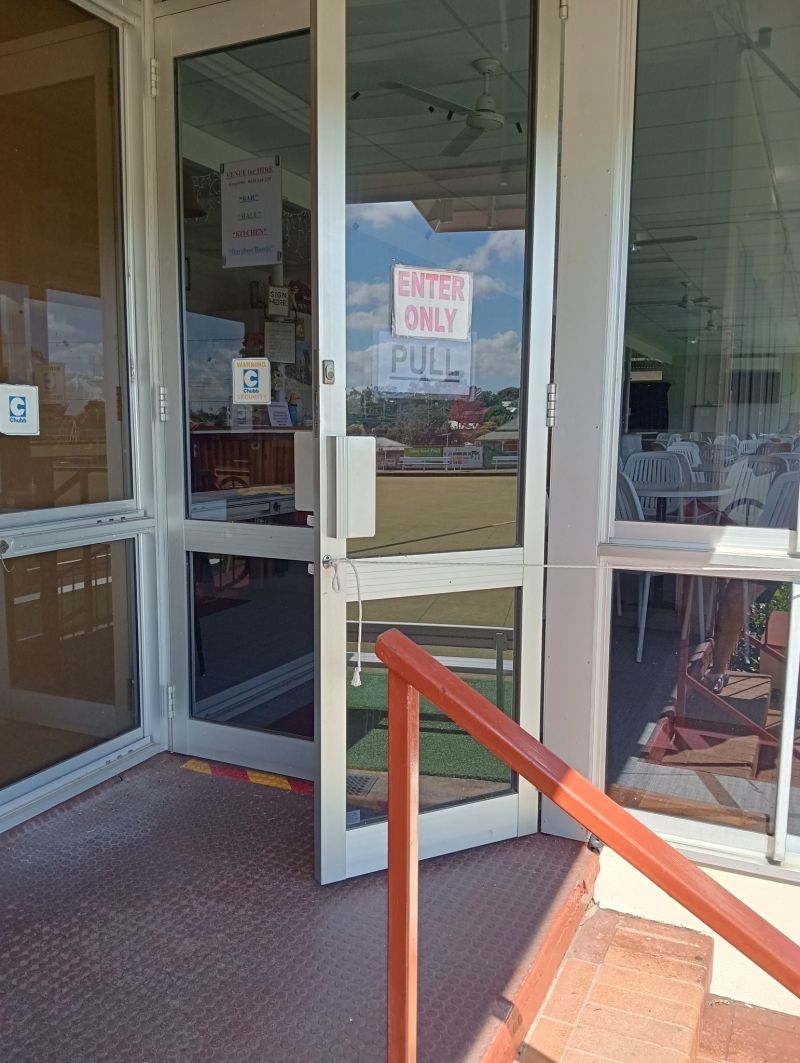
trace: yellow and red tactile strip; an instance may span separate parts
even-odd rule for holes
[[[224,763],[204,760],[196,758],[189,758],[183,763],[182,767],[188,770],[204,774],[236,779],[256,784],[307,795],[313,795],[313,783],[306,780],[241,767]]]

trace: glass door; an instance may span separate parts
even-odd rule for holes
[[[135,42],[129,31],[64,0],[47,0],[34,10],[6,5],[0,64],[0,114],[8,156],[0,178],[2,201],[15,206],[4,217],[0,307],[0,801],[3,828],[64,797],[67,786],[77,792],[85,778],[146,752],[158,724],[141,709],[158,704],[158,684],[148,642],[152,628],[139,620],[153,615],[153,522],[146,513],[150,506],[149,445],[137,419],[136,385],[148,389],[146,356],[132,323],[133,286],[129,282],[142,260],[132,255],[127,225],[133,194],[125,181],[122,148],[127,99],[120,71]]]
[[[353,0],[324,4],[326,22],[323,84],[334,84],[347,106],[335,118],[335,134],[344,148],[344,210],[335,272],[347,281],[339,305],[330,308],[337,348],[346,352],[346,420],[348,436],[374,438],[377,452],[376,534],[331,542],[331,554],[352,564],[336,566],[348,605],[344,611],[324,584],[337,620],[325,697],[340,730],[322,756],[333,831],[328,867],[340,877],[386,866],[387,727],[386,674],[373,649],[380,632],[396,626],[538,736],[547,433],[543,416],[550,361],[558,118],[560,31],[556,7],[515,0],[500,5],[388,4],[365,6]],[[420,854],[430,856],[515,836],[538,828],[538,796],[435,709],[422,705]],[[360,687],[351,682],[359,649],[363,666]],[[359,598],[363,613],[363,639],[358,645]],[[423,23],[432,30],[423,40],[416,29]]]
[[[440,15],[451,45],[414,43],[416,66],[407,69],[413,29],[430,5],[382,5],[373,9],[339,0],[313,5],[235,1],[156,19],[163,378],[167,393],[170,584],[175,750],[315,779],[317,877],[330,882],[386,864],[385,680],[371,646],[381,629],[397,624],[538,734],[546,459],[545,392],[549,377],[558,121],[559,27],[556,10],[533,17],[527,0],[463,21],[442,4]],[[427,707],[421,849],[425,857],[537,830],[538,796]],[[347,538],[342,457],[351,436],[374,437],[378,458],[376,536]],[[424,320],[454,325],[448,343],[431,342],[421,324],[410,337],[391,324],[404,296],[415,291],[424,273]],[[365,614],[362,687],[351,687],[359,595]],[[397,389],[391,362],[395,339],[406,355],[409,379]],[[297,440],[305,441],[313,472],[295,460]],[[480,126],[486,97],[496,118]],[[419,381],[422,352],[433,355]]]
[[[244,0],[158,20],[156,37],[161,86],[158,101],[164,404],[168,404],[167,482],[169,486],[170,594],[174,694],[173,747],[178,751],[310,779],[314,774],[314,534],[310,512],[300,508],[295,491],[295,437],[313,433],[315,369],[313,363],[314,304],[309,15],[303,3],[261,4]]]

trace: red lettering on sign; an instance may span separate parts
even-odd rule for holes
[[[454,300],[464,301],[464,277],[454,275],[452,278],[452,294],[451,298]]]

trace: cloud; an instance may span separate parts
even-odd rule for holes
[[[396,222],[421,216],[412,201],[400,201],[398,202],[351,204],[347,208],[347,217],[348,223],[355,222],[369,226],[375,229],[384,229]]]
[[[525,236],[524,230],[498,230],[490,233],[484,242],[474,251],[464,258],[455,260],[450,264],[453,268],[476,271],[486,270],[492,262],[510,262],[524,258]]]
[[[347,286],[346,302],[348,307],[356,308],[348,312],[346,322],[348,329],[366,329],[387,328],[389,324],[389,283],[351,282]]]
[[[373,386],[374,378],[374,368],[378,350],[378,345],[374,344],[362,350],[348,350],[346,358],[346,382],[348,390],[353,388],[360,389]]]
[[[388,298],[388,283],[380,282],[360,282],[350,281],[347,285],[346,303],[348,307],[354,306],[358,307],[371,306],[382,301],[386,302]]]
[[[475,299],[479,299],[498,294],[509,294],[508,286],[500,279],[484,273],[481,273],[473,278],[473,291]]]
[[[519,386],[521,370],[521,339],[519,333],[513,330],[507,330],[477,341],[474,350],[475,380],[478,387],[488,387],[495,390],[511,386]]]

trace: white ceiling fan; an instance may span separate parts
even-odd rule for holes
[[[472,109],[419,88],[399,82],[383,81],[379,86],[428,104],[430,110],[441,109],[447,112],[447,118],[450,122],[455,115],[465,118],[465,126],[441,151],[441,155],[453,157],[459,156],[483,134],[502,129],[507,121],[513,123],[520,134],[524,133],[523,123],[527,121],[527,112],[522,112],[505,115],[497,110],[494,98],[490,92],[490,78],[500,70],[500,62],[490,57],[475,60],[472,65],[484,79],[483,91],[479,94]]]

